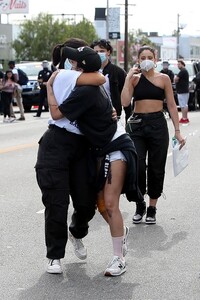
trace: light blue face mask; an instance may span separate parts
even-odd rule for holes
[[[99,52],[98,54],[100,57],[102,63],[106,61],[107,57],[106,58],[106,53],[102,52]]]
[[[71,70],[72,69],[72,65],[69,60],[68,57],[65,61],[64,65],[64,69],[67,70]]]

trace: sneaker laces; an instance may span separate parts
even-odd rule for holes
[[[125,261],[124,261],[118,256],[114,256],[111,262],[109,263],[108,268],[112,266],[118,265],[116,266],[120,267],[123,267],[124,263],[125,265]]]

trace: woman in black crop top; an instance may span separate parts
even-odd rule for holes
[[[147,209],[146,224],[156,224],[156,204],[163,191],[165,169],[169,140],[169,134],[166,120],[163,114],[163,100],[166,99],[167,105],[175,130],[175,136],[182,146],[186,143],[180,133],[178,113],[173,94],[171,82],[168,75],[156,72],[155,67],[156,59],[155,54],[155,50],[148,46],[142,46],[138,52],[138,59],[139,67],[135,66],[128,72],[122,92],[121,97],[122,105],[126,107],[131,103],[132,97],[134,98],[134,111],[127,123],[126,130],[130,135],[135,144],[139,159],[139,186],[143,195],[147,193],[149,196],[149,206]],[[142,219],[146,212],[146,202],[141,203],[137,203],[136,211],[133,217],[133,223],[141,223]]]

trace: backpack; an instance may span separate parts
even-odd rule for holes
[[[18,70],[17,68],[19,78],[18,83],[20,85],[26,85],[27,84],[29,80],[27,74],[22,70],[18,68]]]

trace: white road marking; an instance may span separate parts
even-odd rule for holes
[[[41,209],[43,210],[39,210],[38,212],[35,213],[39,214],[43,214],[45,209]]]

